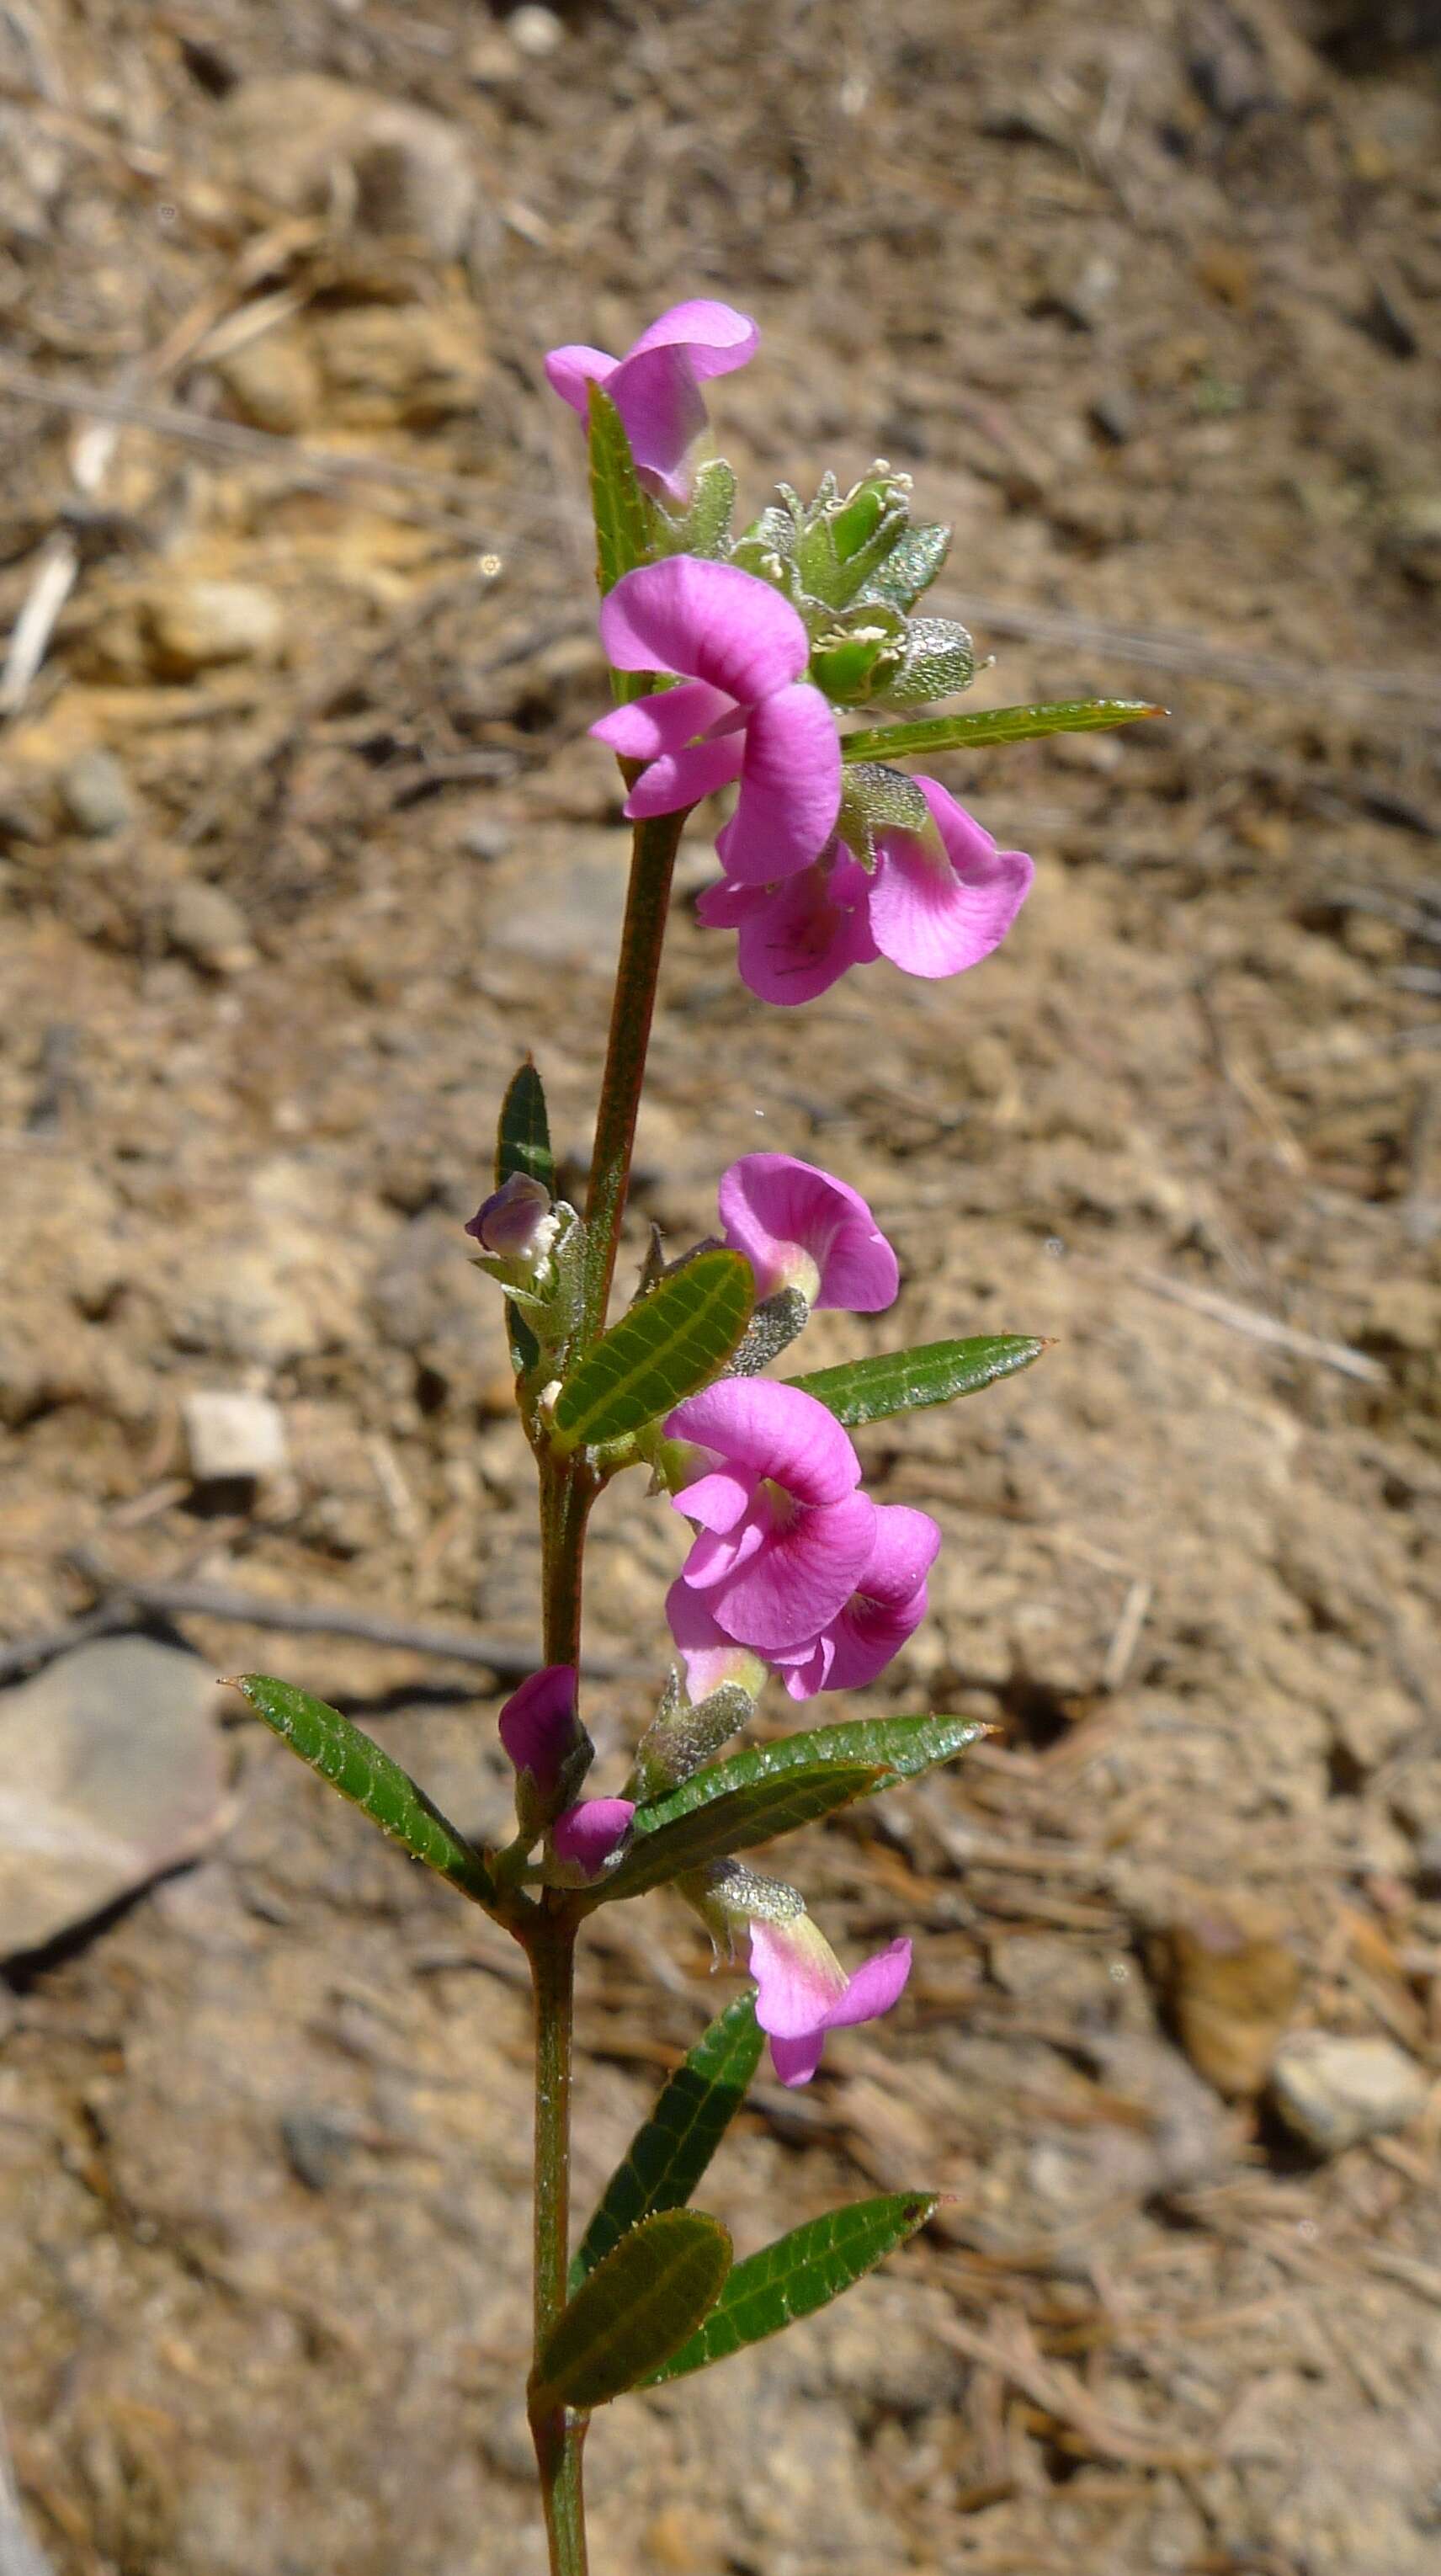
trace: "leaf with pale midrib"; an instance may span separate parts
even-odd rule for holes
[[[235,1683],[259,1718],[313,1770],[376,1822],[389,1837],[477,1902],[489,1906],[496,1894],[482,1857],[392,1757],[339,1712],[304,1691],[273,1677],[249,1674]]]
[[[532,2381],[532,2414],[540,2417],[563,2406],[585,2411],[604,2404],[648,2377],[695,2331],[718,2295],[732,2262],[731,2241],[720,2221],[701,2213],[675,2208],[646,2219],[629,2231],[579,2287],[542,2343]]]
[[[636,1432],[717,1376],[738,1346],[750,1317],[754,1294],[753,1272],[740,1254],[724,1249],[705,1252],[664,1278],[580,1357],[563,1385],[554,1410],[555,1445],[564,1453],[584,1444],[600,1447]]]
[[[1167,709],[1147,702],[1103,699],[1086,701],[1045,703],[908,721],[846,734],[840,743],[844,761],[888,761],[955,749],[978,748],[1045,737],[1059,733],[1105,729],[1166,715]]]
[[[620,1865],[591,1896],[592,1904],[637,1894],[714,1860],[763,1843],[857,1800],[896,1785],[955,1755],[987,1731],[979,1722],[957,1717],[927,1715],[846,1723],[796,1734],[704,1767],[664,1795],[639,1807],[632,1822],[632,1843]]]
[[[498,1125],[495,1168],[497,1189],[518,1172],[540,1183],[554,1198],[556,1177],[542,1077],[529,1057],[514,1073],[504,1097]]]
[[[678,2379],[769,2337],[833,2301],[922,2226],[937,2206],[937,2195],[918,2193],[883,2196],[833,2211],[798,2228],[732,2268],[720,2296],[696,2331],[644,2384],[654,2385]]]
[[[607,2185],[571,2266],[571,2285],[574,2290],[628,2230],[653,2213],[686,2204],[706,2170],[755,2073],[763,2042],[755,2020],[753,1994],[739,1996],[714,2020],[671,2077]]]
[[[1003,1335],[944,1341],[846,1362],[787,1381],[821,1402],[845,1428],[854,1428],[907,1411],[952,1401],[975,1392],[1032,1364],[1048,1345],[1042,1337]]]

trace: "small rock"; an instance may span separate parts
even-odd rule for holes
[[[248,660],[270,660],[278,653],[284,637],[284,618],[272,594],[250,583],[198,579],[179,582],[147,594],[139,605],[141,626],[152,668],[159,677],[178,680],[191,679],[202,670]]]
[[[265,1396],[241,1391],[198,1391],[185,1398],[182,1414],[191,1474],[197,1484],[237,1481],[254,1483],[281,1474],[288,1463],[285,1421],[279,1405]]]
[[[1197,1895],[1161,1931],[1155,1947],[1156,1963],[1182,2046],[1194,2067],[1224,2096],[1239,2098],[1257,2094],[1266,2082],[1276,2048],[1295,2006],[1300,1984],[1300,1965],[1286,1939],[1283,1919],[1263,1901],[1238,1892]]]
[[[61,770],[58,782],[59,800],[68,819],[77,831],[91,838],[107,838],[126,829],[133,819],[134,809],[123,770],[112,755],[97,746],[80,753]]]
[[[316,338],[331,415],[350,426],[425,426],[475,409],[485,385],[485,366],[475,318],[468,312],[461,318],[431,306],[390,306],[375,304],[342,309],[317,319]]]
[[[1136,425],[1136,408],[1132,397],[1124,389],[1115,388],[1103,391],[1093,398],[1089,406],[1089,417],[1102,436],[1113,446],[1125,445],[1134,437]]]
[[[216,361],[214,369],[236,412],[244,420],[274,435],[292,435],[311,425],[320,409],[321,391],[317,367],[299,331],[277,329],[265,333]]]
[[[351,2122],[325,2111],[296,2108],[282,2114],[279,2124],[281,2140],[291,2169],[306,2188],[318,2194],[327,2190],[355,2149],[356,2141]]]
[[[222,150],[240,184],[268,203],[295,212],[326,211],[373,235],[410,240],[440,260],[455,259],[465,247],[477,205],[477,185],[465,136],[446,120],[418,107],[323,75],[301,72],[248,80],[231,93],[219,120]]]
[[[565,31],[563,22],[553,10],[532,0],[525,0],[525,4],[512,11],[505,21],[505,32],[517,51],[530,60],[544,59],[554,53],[563,42]]]
[[[170,1869],[198,1856],[224,1828],[229,1810],[214,1679],[200,1657],[147,1638],[117,1637],[81,1646],[0,1698],[0,1957],[35,1951]]]
[[[496,868],[488,913],[492,937],[498,946],[543,961],[590,963],[598,968],[613,957],[622,923],[630,836],[620,831],[554,833],[539,829],[528,838],[522,862],[502,861]]]
[[[222,976],[244,971],[258,963],[258,953],[250,938],[248,925],[237,903],[221,888],[201,880],[185,880],[175,887],[169,899],[167,925],[173,947],[209,972]]]
[[[1361,2140],[1398,2131],[1421,2114],[1428,2091],[1419,2068],[1393,2043],[1387,2039],[1339,2036],[1319,2030],[1295,2033],[1277,2051],[1270,2080],[1276,2108],[1287,2125],[1316,2155],[1331,2158]]]

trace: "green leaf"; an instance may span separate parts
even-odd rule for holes
[[[702,1253],[665,1277],[582,1356],[561,1389],[554,1412],[555,1446],[564,1454],[583,1444],[608,1444],[638,1430],[716,1376],[738,1347],[753,1309],[754,1279],[748,1261],[733,1251],[719,1249]]]
[[[847,1428],[858,1427],[902,1412],[947,1402],[974,1392],[1033,1363],[1048,1345],[1042,1337],[1002,1335],[943,1341],[843,1363],[786,1381],[816,1398]]]
[[[772,2335],[830,2303],[924,2225],[937,2205],[937,2195],[915,2193],[880,2196],[836,2210],[802,2225],[732,2268],[721,2294],[696,2332],[645,2382],[649,2386],[686,2376]]]
[[[597,544],[597,582],[603,597],[624,574],[650,559],[650,518],[645,495],[639,481],[628,437],[616,406],[600,385],[591,383],[588,394],[590,483]]]
[[[592,1904],[638,1894],[716,1859],[756,1846],[866,1796],[888,1789],[961,1751],[986,1730],[977,1722],[952,1716],[917,1716],[883,1720],[855,1721],[801,1733],[741,1753],[696,1772],[660,1798],[636,1808],[631,1845],[619,1866],[593,1893]]]
[[[921,719],[844,735],[841,742],[843,761],[881,761],[952,749],[977,748],[1038,738],[1058,733],[1108,729],[1139,720],[1164,716],[1168,710],[1147,702],[1103,699],[1008,707],[970,714]]]
[[[259,1718],[313,1769],[409,1852],[481,1905],[492,1905],[497,1894],[482,1857],[400,1766],[357,1726],[324,1702],[277,1678],[249,1673],[235,1683]]]
[[[529,1056],[514,1074],[504,1097],[498,1125],[495,1164],[496,1187],[500,1189],[511,1176],[519,1172],[543,1185],[553,1199],[556,1193],[556,1176],[543,1083],[533,1060]]]
[[[749,1991],[734,2001],[714,2020],[666,2084],[654,2108],[607,2185],[571,2266],[573,2291],[628,2231],[655,2213],[685,2205],[704,2174],[755,2073],[763,2042],[754,2015],[754,1996]]]
[[[542,2344],[531,2384],[532,2414],[537,2417],[564,2407],[587,2410],[609,2401],[654,2374],[695,2331],[717,2298],[732,2263],[731,2239],[720,2222],[704,2214],[674,2208],[649,2217],[625,2234],[570,2300]]]

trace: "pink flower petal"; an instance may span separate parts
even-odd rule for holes
[[[749,317],[723,303],[707,299],[691,299],[667,310],[641,334],[626,356],[629,361],[658,346],[684,344],[697,378],[703,380],[729,373],[747,363],[760,343],[758,325]]]
[[[879,951],[904,970],[924,978],[941,978],[967,970],[993,951],[1007,933],[1029,891],[1034,873],[1031,860],[1020,852],[999,852],[990,836],[932,779],[917,777],[940,837],[941,849],[928,849],[916,835],[893,831],[879,837],[880,862],[869,891],[870,923]]]
[[[860,1464],[845,1432],[823,1405],[799,1388],[758,1378],[723,1380],[684,1401],[665,1419],[665,1436],[690,1440],[710,1449],[731,1464],[772,1480],[805,1503],[833,1503],[852,1491],[860,1479]]]
[[[584,422],[588,415],[588,389],[591,381],[606,385],[615,372],[618,362],[606,353],[583,344],[571,344],[552,350],[544,359],[544,371],[551,386]]]
[[[579,1730],[576,1712],[577,1670],[569,1664],[544,1668],[528,1678],[504,1704],[497,1723],[501,1742],[517,1771],[530,1770],[543,1787],[553,1786],[565,1759],[578,1740]]]
[[[620,1845],[630,1828],[635,1811],[634,1803],[623,1799],[596,1798],[579,1803],[556,1818],[552,1828],[552,1842],[557,1860],[597,1872]]]
[[[809,867],[770,889],[725,885],[701,899],[696,910],[703,921],[726,927],[725,913],[739,925],[738,964],[743,981],[759,999],[784,1007],[806,1002],[828,989],[853,965],[869,962],[878,955],[869,927],[866,905],[870,882],[852,861],[837,868]],[[743,910],[740,899],[748,893],[754,900]],[[729,825],[718,838],[718,849],[725,840]]]
[[[777,1527],[762,1547],[734,1567],[716,1594],[714,1609],[719,1624],[738,1641],[767,1656],[817,1636],[837,1616],[853,1590],[873,1545],[876,1507],[868,1496],[855,1492],[839,1502],[800,1509],[786,1527]]]
[[[799,2039],[770,2038],[769,2045],[774,2072],[780,2083],[790,2089],[796,2089],[811,2081],[821,2061],[824,2042],[824,2032],[816,2032]]]
[[[745,1514],[753,1498],[756,1480],[754,1474],[738,1474],[725,1467],[706,1474],[680,1490],[672,1497],[675,1507],[702,1527],[715,1532],[731,1532]]]
[[[769,1530],[769,1516],[756,1511],[732,1535],[703,1531],[696,1538],[682,1568],[682,1578],[688,1585],[701,1590],[713,1589],[727,1581],[763,1547]]]
[[[753,1919],[750,1926],[750,1969],[757,1983],[756,2021],[767,2034],[793,2040],[824,2027],[834,2006],[844,1998],[846,1978],[828,1943],[807,1915],[801,1913],[791,1921],[779,1924]]]
[[[637,819],[690,807],[734,780],[741,768],[744,746],[742,736],[733,735],[698,743],[654,761],[641,775],[622,809],[628,818]]]
[[[764,1668],[750,1651],[741,1647],[718,1627],[701,1594],[682,1578],[673,1583],[666,1594],[666,1615],[676,1647],[686,1666],[688,1697],[696,1704],[727,1682],[737,1681],[755,1697],[764,1681]]]
[[[789,876],[818,858],[834,832],[840,801],[842,756],[829,702],[813,686],[798,680],[787,686],[775,687],[752,710],[747,730],[739,801],[724,834],[724,862],[728,874],[744,882],[769,882]]]
[[[895,1252],[879,1230],[865,1201],[843,1181],[788,1154],[770,1153],[745,1156],[724,1173],[718,1191],[725,1243],[745,1254],[755,1273],[758,1297],[768,1297],[795,1277],[802,1263],[811,1263],[820,1280],[811,1300],[816,1307],[858,1312],[878,1312],[894,1302],[900,1282]]]
[[[892,1606],[908,1601],[923,1583],[942,1545],[939,1525],[927,1514],[903,1505],[878,1506],[874,1549],[857,1589],[863,1601]]]
[[[810,644],[797,611],[766,583],[735,566],[679,554],[624,574],[600,608],[600,635],[609,662],[618,669],[666,671],[703,680],[748,706],[793,682],[806,666]]]
[[[591,735],[623,757],[650,762],[663,754],[675,754],[731,712],[733,702],[721,692],[698,680],[650,694],[616,709],[589,728]]]
[[[687,480],[680,471],[689,450],[706,427],[706,412],[689,351],[682,346],[661,344],[629,354],[609,379],[604,388],[618,409],[639,474],[661,485],[668,496],[684,502]]]
[[[696,902],[696,917],[706,927],[733,928],[767,906],[770,898],[766,888],[740,885],[724,878],[701,891]],[[798,879],[787,880],[788,886],[796,884]]]
[[[855,2025],[882,2015],[893,2007],[908,1980],[912,1958],[912,1943],[902,1937],[863,1963],[848,1980],[844,1994],[826,2015],[827,2029]]]

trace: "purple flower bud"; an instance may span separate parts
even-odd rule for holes
[[[464,1229],[493,1258],[537,1268],[549,1251],[558,1230],[550,1196],[543,1184],[524,1173],[515,1172],[487,1199]]]
[[[528,1678],[506,1702],[497,1721],[501,1742],[518,1773],[530,1773],[542,1793],[555,1791],[566,1763],[584,1740],[576,1709],[577,1671],[573,1665],[547,1667]]]
[[[557,1860],[566,1865],[579,1867],[589,1876],[598,1876],[607,1861],[618,1849],[628,1833],[635,1810],[634,1802],[621,1798],[597,1798],[577,1803],[556,1818],[552,1830],[552,1845]]]

